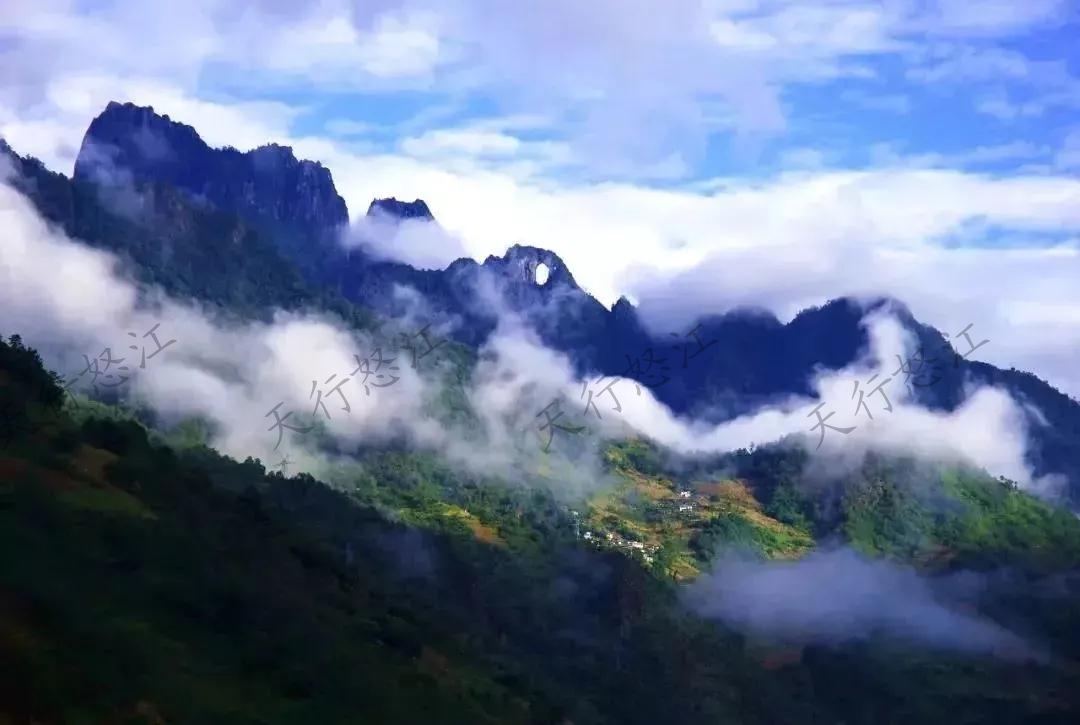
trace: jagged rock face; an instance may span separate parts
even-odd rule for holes
[[[74,179],[113,183],[150,180],[173,185],[223,210],[234,212],[252,222],[268,222],[318,235],[331,233],[348,223],[348,212],[344,200],[337,193],[329,170],[315,162],[297,159],[290,148],[271,144],[244,153],[232,148],[212,149],[202,140],[194,129],[155,113],[152,108],[112,102],[91,124],[84,138],[75,167]]]
[[[513,245],[503,257],[489,256],[483,264],[484,268],[498,275],[515,287],[520,286],[526,289],[547,289],[570,288],[581,292],[565,263],[551,251],[530,246]],[[537,268],[541,264],[545,265],[549,272],[547,280],[540,286],[536,281]]]
[[[15,186],[29,195],[44,215],[72,235],[101,248],[131,253],[152,271],[187,262],[195,277],[211,264],[220,267],[220,254],[206,254],[206,243],[238,249],[230,258],[244,270],[250,257],[264,261],[254,279],[279,279],[266,287],[279,292],[270,300],[293,299],[297,273],[371,310],[390,315],[403,313],[411,298],[395,294],[399,287],[411,288],[423,296],[431,319],[455,320],[454,337],[476,347],[488,340],[503,310],[525,317],[547,346],[566,353],[579,374],[622,375],[647,349],[668,360],[672,378],[652,392],[676,413],[719,422],[795,396],[815,396],[812,381],[820,370],[841,370],[866,349],[869,339],[861,323],[870,306],[842,299],[803,312],[785,325],[770,314],[745,310],[700,317],[679,330],[648,330],[631,302],[621,298],[610,312],[578,286],[563,260],[548,250],[518,245],[481,263],[462,258],[443,270],[418,270],[401,263],[372,260],[358,248],[346,253],[326,235],[324,245],[313,248],[310,229],[334,230],[347,222],[347,213],[326,168],[296,159],[288,148],[272,145],[247,152],[210,149],[191,128],[137,106],[111,104],[89,129],[75,170],[77,179],[102,179],[122,192],[127,181],[149,180],[166,186],[139,192],[147,225],[121,235],[91,193],[109,190],[82,188],[30,159],[21,159],[0,140],[0,153],[16,170]],[[1073,499],[1080,502],[1080,405],[1032,375],[961,359],[936,385],[915,390],[916,400],[932,409],[952,411],[965,400],[971,384],[1000,386],[1046,419],[1031,417],[1032,445],[1028,458],[1036,475],[1063,472],[1070,481]],[[916,321],[905,307],[894,305],[901,323],[924,351],[941,351],[947,343],[939,332]],[[433,218],[424,201],[375,200],[369,212],[388,213],[399,219]],[[270,229],[273,244],[296,264],[294,271],[261,246],[264,229],[249,230],[230,215],[244,216]],[[683,360],[692,324],[701,341],[712,346],[697,360]],[[189,199],[196,196],[230,213],[213,219]],[[541,263],[549,268],[548,280],[538,285],[535,272]],[[215,289],[214,299],[229,301],[232,297]],[[486,293],[499,292],[499,302]]]
[[[434,221],[434,217],[426,203],[419,199],[409,202],[400,201],[393,197],[383,199],[376,199],[371,202],[367,212],[367,216],[382,216],[398,220],[415,219]]]

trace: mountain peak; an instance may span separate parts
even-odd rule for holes
[[[625,316],[633,313],[635,309],[634,306],[626,296],[622,294],[611,308],[613,314],[617,316]]]
[[[434,221],[434,217],[426,203],[419,198],[411,202],[400,201],[393,197],[380,199],[374,199],[368,208],[367,216],[383,215],[397,220],[412,219],[419,219],[429,221]]]
[[[75,180],[111,184],[129,180],[160,182],[171,185],[222,210],[238,214],[249,221],[302,230],[319,235],[332,233],[349,222],[345,201],[337,194],[330,171],[317,162],[297,159],[291,147],[271,143],[244,153],[234,148],[212,148],[190,127],[155,112],[153,107],[113,101],[92,121],[85,135],[75,166]]]
[[[547,280],[541,287],[565,286],[580,290],[567,266],[559,256],[549,250],[526,245],[515,244],[509,248],[504,256],[498,257],[492,255],[486,258],[482,266],[487,269],[494,271],[505,277],[525,282],[532,286],[537,284],[537,268],[543,264],[548,270]]]

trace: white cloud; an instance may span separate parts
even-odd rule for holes
[[[439,38],[430,31],[394,17],[380,17],[376,31],[363,47],[363,68],[374,76],[382,78],[422,75],[434,69],[439,60]]]
[[[489,166],[456,167],[392,156],[353,156],[326,145],[310,145],[300,139],[296,147],[329,163],[344,197],[354,206],[377,196],[422,197],[435,209],[441,226],[460,239],[469,255],[480,260],[518,241],[551,249],[560,254],[583,286],[609,306],[622,292],[634,295],[657,324],[684,323],[687,317],[747,304],[764,306],[787,320],[799,309],[840,295],[892,294],[908,304],[919,319],[952,334],[972,322],[992,343],[976,353],[994,364],[1031,370],[1074,395],[1080,395],[1080,379],[1068,356],[1080,343],[1080,326],[1044,316],[1041,323],[1017,327],[1010,316],[1015,306],[1080,305],[1080,299],[1070,281],[1080,272],[1080,254],[1074,242],[1080,232],[1080,181],[1067,176],[995,176],[939,169],[895,167],[856,172],[823,170],[784,174],[757,183],[723,178],[706,190],[660,189],[618,183],[556,185]],[[962,248],[991,234],[994,227],[1011,231],[1010,248]],[[973,160],[988,161],[1029,150],[1014,147],[974,151]]]
[[[0,189],[0,222],[9,233],[0,249],[0,298],[5,310],[5,325],[22,333],[66,373],[84,352],[105,348],[124,350],[127,330],[145,330],[158,323],[178,344],[132,381],[133,388],[168,416],[204,415],[221,428],[216,444],[233,456],[272,456],[274,439],[264,425],[269,408],[282,401],[282,411],[306,411],[311,406],[309,380],[323,390],[331,375],[343,377],[354,367],[352,356],[375,347],[373,342],[343,330],[331,320],[279,313],[272,324],[216,326],[192,306],[163,299],[156,310],[137,307],[135,290],[115,275],[112,257],[71,242],[46,226],[23,197],[4,185]],[[481,362],[467,391],[480,418],[479,429],[452,430],[423,415],[439,384],[404,367],[394,374],[403,378],[388,407],[382,389],[374,397],[360,396],[357,382],[347,391],[352,410],[347,415],[329,412],[328,434],[344,442],[374,439],[404,430],[420,445],[440,452],[459,465],[506,476],[523,467],[577,493],[600,478],[590,439],[555,458],[541,457],[535,439],[536,411],[557,397],[578,402],[582,391],[565,356],[543,348],[526,329],[503,313],[499,330],[481,352]],[[918,453],[927,459],[974,462],[1042,494],[1046,482],[1033,479],[1025,464],[1027,433],[1019,407],[1004,393],[990,388],[972,392],[967,402],[951,414],[930,412],[912,405],[898,383],[886,391],[893,410],[886,415],[876,399],[873,420],[851,420],[843,412],[831,424],[858,426],[851,435],[825,435],[821,449],[832,461],[861,456],[867,449]],[[622,414],[595,421],[596,432],[618,436],[633,428],[681,451],[723,451],[799,433],[812,445],[807,416],[810,401],[792,400],[717,426],[677,419],[645,390],[643,396],[631,395],[625,380]],[[831,410],[849,405],[852,379],[865,380],[875,373],[888,374],[894,356],[909,357],[913,350],[900,325],[886,314],[866,320],[872,345],[866,357],[844,370],[820,376],[814,385]],[[1073,326],[1080,309],[1022,308],[1022,323]],[[306,426],[319,416],[296,414],[291,423]],[[500,310],[499,298],[488,293],[484,305]],[[1057,284],[1068,284],[1074,274],[1062,268]],[[1054,280],[1042,280],[1051,295]]]
[[[913,568],[886,561],[871,561],[846,548],[813,552],[796,562],[753,562],[729,556],[721,558],[713,570],[692,584],[684,593],[688,602],[704,615],[717,618],[762,640],[778,642],[846,642],[885,637],[961,651],[985,653],[1008,659],[1037,660],[1046,656],[1023,638],[975,612],[973,604],[986,581],[978,575],[965,573],[934,579],[920,577]]]
[[[812,148],[794,148],[781,153],[781,164],[782,168],[794,170],[812,170],[825,168],[828,164],[829,155],[823,150]]]
[[[946,45],[932,47],[923,64],[912,68],[908,72],[908,77],[914,80],[927,83],[964,83],[986,81],[1000,82],[1007,79],[1022,79],[1031,75],[1031,65],[1027,57],[1018,52],[1000,48],[960,45]]]
[[[1069,0],[1030,0],[1020,3],[1009,0],[984,0],[976,4],[960,0],[938,0],[929,4],[921,23],[930,31],[941,35],[987,37],[999,37],[1004,34],[1029,30],[1034,27],[1057,24],[1064,21],[1071,11]]]
[[[835,469],[842,460],[857,466],[869,449],[896,454],[913,453],[926,460],[972,464],[1017,481],[1025,488],[1040,495],[1057,495],[1056,478],[1034,478],[1026,462],[1028,431],[1021,407],[1003,390],[988,388],[970,391],[967,401],[952,413],[934,412],[913,404],[902,379],[891,377],[901,361],[916,355],[915,344],[894,317],[887,313],[875,313],[864,320],[871,343],[863,358],[842,370],[823,373],[812,384],[820,400],[794,398],[718,425],[680,419],[656,401],[646,387],[637,395],[631,381],[620,381],[616,388],[623,411],[616,421],[638,430],[666,446],[682,452],[722,452],[774,441],[789,435],[798,435],[807,448]],[[812,412],[821,401],[825,405],[818,413],[836,428],[853,428],[846,433],[815,427],[817,419]],[[854,399],[855,381],[866,395],[866,410]],[[875,375],[884,392],[872,393],[876,385],[866,383]]]
[[[403,140],[401,145],[404,152],[416,156],[439,156],[446,153],[461,153],[471,156],[508,156],[518,151],[522,145],[521,141],[514,137],[503,133],[478,130],[454,129],[429,131],[420,136]]]
[[[266,459],[274,453],[277,432],[267,432],[273,421],[266,413],[279,402],[284,403],[278,414],[295,411],[288,424],[304,427],[313,423],[310,382],[315,379],[325,391],[334,386],[321,384],[336,373],[339,381],[355,367],[354,354],[368,355],[368,340],[347,333],[328,319],[279,313],[273,324],[216,325],[190,304],[161,299],[154,309],[137,304],[136,290],[116,273],[116,258],[68,240],[39,219],[28,201],[6,185],[0,185],[0,219],[8,231],[0,247],[0,293],[7,332],[21,332],[28,343],[40,348],[46,361],[71,380],[86,366],[81,356],[98,357],[105,348],[113,350],[113,359],[128,356],[130,388],[168,418],[203,415],[221,429],[215,443],[225,452],[241,458],[251,454]],[[353,407],[349,414],[337,414],[342,402],[335,395],[326,404],[333,422],[329,433],[345,441],[389,435],[392,423],[419,415],[429,390],[425,381],[406,365],[400,372],[401,383],[383,392],[383,398],[361,395],[357,383],[344,390]],[[159,341],[177,340],[158,355],[145,361],[146,369],[131,365],[129,330],[140,337],[159,323]],[[76,384],[75,391],[90,391],[90,377]],[[394,418],[382,406],[391,394]]]
[[[946,88],[951,94],[959,89],[974,100],[974,107],[978,112],[1006,121],[1024,117],[1037,117],[1057,108],[1075,108],[1080,106],[1080,78],[1076,77],[1064,59],[1035,60],[1018,51],[994,46],[955,44],[945,44],[931,47],[915,54],[917,58],[907,72],[907,77],[915,82]]]
[[[902,16],[892,8],[876,4],[789,3],[776,5],[773,11],[742,17],[718,19],[711,27],[718,44],[741,51],[777,53],[791,57],[827,59],[851,55],[874,54],[901,49],[903,44],[896,36],[897,25]]]
[[[559,119],[559,133],[576,160],[600,174],[671,180],[690,173],[706,155],[710,133],[733,131],[742,142],[784,132],[790,125],[783,92],[791,86],[848,77],[879,78],[883,73],[873,62],[887,56],[915,64],[912,79],[955,83],[974,74],[981,82],[1019,81],[1040,89],[1039,100],[983,99],[980,108],[1003,118],[1076,103],[1075,86],[1063,61],[1032,61],[1017,52],[994,47],[990,43],[1070,20],[1068,3],[1055,0],[980,3],[976,11],[963,2],[895,0],[721,2],[717,0],[646,0],[642,2],[550,0],[508,4],[491,0],[328,0],[292,6],[272,0],[240,6],[221,0],[193,0],[164,8],[123,0],[85,6],[54,0],[27,4],[0,19],[12,42],[0,80],[0,99],[20,112],[8,125],[28,122],[48,85],[66,76],[130,77],[199,98],[209,89],[243,88],[245,93],[424,91],[467,104],[478,99],[504,113],[541,114]],[[901,94],[870,95],[859,104],[902,111],[908,106]]]
[[[32,153],[69,172],[74,146],[90,116],[112,96],[153,103],[156,109],[197,128],[213,143],[250,147],[272,140],[292,145],[300,155],[322,161],[331,169],[338,187],[357,217],[373,197],[423,198],[435,209],[442,227],[463,246],[391,244],[388,254],[437,267],[462,251],[480,260],[518,241],[552,249],[562,256],[583,286],[608,305],[625,293],[643,301],[653,314],[674,316],[721,311],[740,304],[762,304],[787,319],[800,307],[843,294],[893,294],[908,303],[920,319],[950,333],[971,322],[994,342],[978,352],[995,364],[1032,370],[1074,395],[1080,395],[1080,380],[1068,355],[1080,342],[1080,326],[1043,316],[1040,323],[1018,327],[1010,318],[1012,308],[1080,303],[1068,280],[1079,264],[1073,246],[1050,247],[1080,233],[1080,182],[1067,176],[995,176],[901,166],[856,172],[822,170],[783,174],[758,182],[719,178],[699,187],[660,189],[626,183],[575,183],[544,178],[540,161],[474,155],[488,142],[450,132],[418,157],[361,153],[316,137],[295,138],[287,129],[297,110],[271,103],[222,104],[203,101],[174,88],[92,77],[85,83],[60,80],[54,86],[64,112],[32,121],[0,120],[0,130],[18,150]],[[993,226],[1008,229],[1031,248],[992,251],[952,248],[957,235],[975,242]],[[969,161],[986,161],[1037,150],[1014,144],[971,151]],[[479,128],[504,143],[498,125]],[[535,125],[539,119],[522,119],[520,124]],[[691,268],[709,261],[698,274]]]
[[[259,34],[244,33],[240,36],[245,43],[222,54],[225,61],[258,73],[257,82],[281,83],[269,74],[283,74],[287,77],[315,82],[324,87],[374,87],[385,81],[408,81],[429,76],[442,60],[438,31],[433,18],[424,14],[389,12],[373,18],[371,23],[362,27],[354,25],[345,6],[339,2],[318,7],[303,17],[284,22],[273,16],[256,16]],[[234,34],[237,28],[219,29]]]
[[[960,155],[886,159],[865,173],[822,169],[827,159],[811,148],[787,160],[804,170],[760,180],[706,179],[696,187],[572,182],[548,173],[572,160],[620,173],[632,170],[670,180],[694,167],[708,131],[724,127],[773,134],[788,123],[781,93],[792,84],[868,72],[865,59],[889,54],[913,65],[912,80],[972,86],[1027,83],[1040,93],[1032,100],[1006,92],[985,97],[984,110],[1009,117],[1067,105],[1076,93],[1062,61],[1037,62],[989,43],[1063,20],[1064,2],[991,3],[972,11],[965,3],[616,2],[470,3],[325,1],[305,6],[269,1],[243,7],[218,0],[198,0],[166,8],[117,0],[94,7],[45,0],[4,6],[0,27],[12,39],[0,75],[0,131],[14,147],[68,173],[87,122],[110,100],[133,100],[194,126],[211,144],[249,148],[274,140],[328,165],[356,217],[374,197],[425,198],[450,236],[479,260],[519,241],[553,249],[564,258],[580,282],[607,304],[628,292],[660,316],[716,311],[747,302],[766,305],[786,319],[798,307],[844,293],[889,293],[904,299],[922,320],[952,332],[971,322],[993,342],[978,352],[996,364],[1030,369],[1078,396],[1080,381],[1070,358],[1080,339],[1072,311],[1080,304],[1071,281],[1077,274],[1078,181],[1066,175],[996,177],[909,166],[999,162],[1042,150],[1022,141],[982,145]],[[272,99],[279,90],[429,88],[454,96],[489,92],[506,117],[486,124],[472,121],[432,131],[435,113],[401,142],[404,155],[356,150],[293,130],[305,110]],[[1032,247],[1002,251],[953,249],[942,237],[987,235],[992,227],[1005,227]],[[397,256],[443,264],[431,237],[392,245]],[[210,94],[217,79],[244,81],[245,101]],[[1071,141],[1058,156],[1058,168],[1074,168]],[[540,129],[562,140],[538,141],[527,133]],[[927,31],[942,43],[924,44]]]
[[[69,239],[42,221],[27,198],[0,182],[0,225],[7,231],[0,241],[0,300],[5,334],[20,333],[27,344],[39,349],[46,364],[75,382],[73,391],[91,394],[93,382],[107,386],[113,381],[79,376],[88,359],[101,358],[100,372],[128,376],[124,389],[154,409],[166,424],[196,415],[210,422],[212,446],[237,459],[252,456],[271,461],[288,452],[302,471],[318,470],[326,459],[313,443],[323,434],[347,451],[351,445],[375,445],[405,437],[411,443],[477,475],[494,477],[512,484],[548,485],[558,495],[577,496],[605,483],[593,437],[569,442],[547,454],[538,441],[536,411],[576,385],[566,356],[546,349],[516,321],[508,318],[480,352],[480,364],[462,392],[471,400],[478,421],[450,423],[433,417],[431,409],[439,409],[446,363],[433,354],[414,369],[395,345],[344,328],[338,320],[318,315],[275,312],[272,323],[217,321],[190,301],[177,302],[152,289],[142,295],[117,273],[117,258]],[[374,348],[382,346],[397,365],[381,370],[398,381],[367,380],[376,387],[366,394],[355,356],[372,359],[368,369],[378,373]],[[173,342],[139,368],[127,332],[141,336],[156,325],[160,343]],[[289,427],[325,426],[315,433],[272,429],[276,413]],[[414,331],[426,324],[411,317],[390,324]],[[434,342],[446,337],[437,323],[430,331]],[[116,366],[103,367],[107,347]],[[496,310],[500,302],[494,296],[485,303]],[[331,392],[341,382],[341,395]]]
[[[1049,156],[1050,148],[1025,141],[1016,141],[1006,143],[976,146],[963,151],[949,154],[943,153],[901,154],[888,145],[873,148],[873,157],[875,164],[891,166],[951,168],[975,166],[1012,162],[1030,161]]]
[[[401,261],[420,269],[442,269],[455,260],[468,255],[460,239],[446,232],[437,222],[420,219],[409,219],[397,220],[378,213],[371,216],[363,216],[355,220],[342,240],[345,247],[360,247],[377,259]]]
[[[52,169],[70,176],[83,134],[93,118],[103,110],[109,101],[130,102],[153,107],[157,113],[171,116],[173,120],[193,126],[206,142],[217,147],[228,145],[248,149],[274,142],[285,142],[289,137],[289,127],[302,110],[274,101],[257,101],[226,103],[206,101],[179,88],[136,76],[126,78],[91,74],[74,74],[57,78],[46,86],[46,95],[52,102],[47,114],[18,114],[0,106],[0,133],[19,153],[36,156]]]

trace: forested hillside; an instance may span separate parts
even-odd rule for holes
[[[200,446],[176,448],[120,410],[73,409],[33,351],[16,338],[0,344],[0,405],[13,425],[1,455],[0,655],[5,673],[0,711],[11,722],[679,722],[1073,722],[1077,705],[1075,580],[1064,578],[1080,557],[1080,528],[1074,519],[977,472],[941,471],[942,495],[957,503],[953,510],[902,492],[905,477],[927,480],[909,464],[880,461],[836,483],[836,507],[820,509],[789,488],[801,473],[800,455],[770,448],[691,465],[636,442],[614,447],[608,462],[630,487],[695,491],[706,514],[689,521],[665,508],[595,500],[567,506],[541,493],[465,478],[422,454],[383,452],[357,460],[350,487],[332,488],[306,475],[285,477],[255,461],[235,462]],[[1038,654],[1003,660],[883,639],[797,646],[757,641],[695,614],[678,595],[678,559],[705,570],[707,559],[731,546],[755,548],[764,557],[792,557],[837,535],[869,553],[913,561],[926,573],[966,565],[1007,569],[1028,584],[988,591],[976,607],[1028,636]],[[648,565],[636,554],[585,540],[579,516],[648,541],[654,530],[671,552]]]
[[[817,455],[794,434],[759,446],[666,447],[641,426],[601,427],[558,426],[560,449],[532,446],[540,415],[521,410],[538,388],[578,405],[563,383],[623,374],[645,351],[674,367],[690,333],[649,331],[625,297],[609,310],[581,289],[558,255],[518,244],[501,256],[459,260],[442,270],[420,270],[338,244],[349,217],[327,169],[274,144],[248,152],[208,147],[193,129],[132,104],[111,104],[88,132],[71,180],[0,143],[13,208],[62,241],[52,253],[86,245],[118,260],[113,284],[134,290],[132,313],[166,298],[187,317],[186,358],[148,383],[98,397],[51,372],[35,348],[72,355],[71,331],[13,329],[1,310],[0,417],[0,723],[766,723],[1073,723],[1080,708],[1080,519],[1061,501],[1037,498],[979,460],[873,445]],[[659,385],[633,378],[656,397],[647,422],[692,433],[800,397],[808,401],[822,372],[842,370],[868,350],[867,316],[885,310],[918,345],[955,354],[946,339],[895,301],[836,299],[784,323],[753,309],[700,318],[701,353]],[[1078,488],[1080,404],[1031,375],[958,358],[939,386],[912,396],[921,415],[955,413],[981,384],[1017,405],[1020,467]],[[301,461],[258,461],[222,444],[235,429],[265,433],[271,393],[307,385],[308,367],[327,340],[388,350],[401,377],[412,349],[411,392],[399,398],[371,396],[359,354],[350,400],[321,419],[302,395],[312,434],[290,438]],[[435,223],[425,202],[374,201],[368,211],[397,223]],[[277,359],[248,361],[272,347],[248,330],[272,330],[282,312],[305,316],[304,334],[278,338]],[[431,320],[447,335],[418,373],[414,331]],[[44,294],[16,309],[29,326],[56,289],[45,279]],[[251,407],[240,424],[224,401]],[[145,132],[165,144],[147,156]]]

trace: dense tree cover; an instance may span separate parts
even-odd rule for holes
[[[793,536],[785,532],[755,524],[746,517],[733,512],[724,512],[708,521],[692,538],[691,545],[696,555],[704,562],[710,562],[719,551],[732,548],[745,552],[755,553],[768,557],[800,547],[803,541],[802,537]]]
[[[0,389],[0,410],[5,412],[12,424],[32,413],[35,403],[44,408],[54,408],[62,402],[63,392],[59,385],[60,380],[58,376],[46,370],[37,351],[24,345],[19,335],[14,335],[8,340],[0,339],[0,369],[4,376],[4,385]]]
[[[833,472],[809,465],[809,455],[802,446],[783,441],[749,450],[744,448],[729,454],[689,459],[669,456],[663,465],[652,469],[688,486],[694,482],[719,478],[736,478],[749,483],[771,517],[813,533],[816,539],[841,538],[866,554],[934,564],[934,568],[983,568],[1009,564],[1039,571],[1061,570],[1080,565],[1080,519],[1066,507],[1045,502],[1019,489],[1016,482],[973,468],[954,465],[945,466],[908,457],[888,456],[870,451],[857,466],[837,466]],[[661,453],[644,451],[653,446],[638,440],[620,447],[639,449],[634,460],[657,460]]]
[[[980,471],[950,469],[870,455],[857,468],[822,476],[801,448],[775,445],[690,461],[638,439],[608,449],[609,467],[630,483],[614,503],[574,502],[628,541],[659,541],[653,563],[583,544],[580,518],[531,478],[510,484],[462,475],[434,457],[399,448],[345,451],[352,459],[314,477],[270,475],[259,460],[233,461],[203,446],[210,432],[203,420],[156,432],[154,412],[84,401],[73,411],[35,353],[16,338],[0,344],[0,678],[0,720],[55,722],[457,722],[690,723],[1073,722],[1080,697],[1075,665],[1080,653],[1080,525],[1070,512],[1047,505]],[[375,319],[359,308],[405,281],[449,313],[465,315],[458,332],[479,343],[494,324],[489,310],[474,310],[476,263],[458,262],[444,273],[354,257],[335,272],[316,259],[306,268],[308,236],[285,224],[208,205],[153,177],[101,186],[51,173],[0,144],[0,152],[16,165],[15,183],[47,218],[71,236],[119,255],[130,278],[229,316],[266,319],[274,309],[330,311],[354,329],[374,329]],[[696,572],[727,548],[767,557],[799,555],[808,545],[838,542],[865,554],[914,565],[930,576],[974,568],[990,582],[972,607],[1037,642],[1054,656],[1045,663],[1006,663],[878,641],[776,653],[684,608],[671,571]],[[704,321],[703,340],[720,339],[708,364],[694,365],[656,392],[675,409],[732,415],[784,393],[808,393],[807,376],[817,365],[840,368],[866,343],[861,307],[841,299],[781,325],[769,315],[746,311]],[[549,287],[511,286],[507,299],[528,310],[545,343],[571,353],[578,368],[619,373],[651,340],[627,302],[608,312],[577,288],[560,260]],[[1037,467],[1075,472],[1080,407],[1032,376],[967,362],[920,401],[937,408],[955,409],[967,378],[1004,385],[1041,409],[1053,424],[1040,434]],[[474,417],[464,393],[476,352],[448,344],[444,381],[426,413],[468,427]],[[691,520],[674,522],[641,493],[731,481],[739,486],[712,494]],[[547,251],[516,247],[483,267],[510,276]],[[940,334],[900,311],[927,350],[944,344]],[[744,483],[755,499],[739,503]]]
[[[27,385],[44,382],[48,401],[60,393],[31,349],[0,341],[0,387],[6,400],[24,400],[24,411],[51,424],[21,428],[0,456],[0,657],[3,671],[0,714],[16,722],[470,722],[604,723],[907,722],[1071,722],[1076,706],[1076,677],[1060,666],[1000,663],[882,645],[812,648],[779,664],[721,625],[700,620],[681,605],[674,584],[626,556],[583,547],[565,507],[546,493],[463,477],[433,458],[409,452],[371,451],[341,475],[354,486],[336,490],[305,474],[286,479],[255,460],[233,461],[199,445],[175,452],[128,417],[72,419],[65,410],[48,413]],[[1025,504],[1002,503],[1022,495],[1002,485],[985,495],[972,478],[948,483],[1002,514],[969,535],[973,545],[990,530],[1008,542],[1007,551],[1027,550]],[[992,600],[1007,616],[1052,617],[1051,631],[1076,634],[1076,621],[1051,608],[1057,597]],[[1076,535],[1065,523],[1043,535],[1056,546]],[[885,526],[881,542],[908,541]]]

